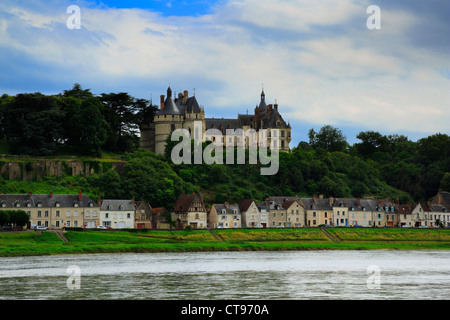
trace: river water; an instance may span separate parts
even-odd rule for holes
[[[401,251],[376,250],[370,251],[318,251],[230,252],[111,254],[72,255],[0,258],[0,300],[20,299],[47,300],[84,300],[138,299],[193,300],[201,299],[212,300],[290,300],[341,299],[354,300],[393,299],[446,300],[450,298],[450,251]]]

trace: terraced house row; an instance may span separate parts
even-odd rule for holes
[[[234,203],[213,204],[209,209],[205,205],[202,194],[182,194],[170,211],[163,208],[152,208],[149,203],[142,201],[115,199],[107,199],[95,201],[80,191],[78,194],[0,194],[0,210],[23,210],[29,214],[30,221],[27,227],[45,226],[51,229],[59,229],[70,227],[96,228],[100,226],[112,229],[124,229],[128,228],[147,229],[191,228],[195,229],[214,228],[273,228],[288,227],[293,228],[326,226],[361,227],[425,227],[450,226],[450,193],[439,190],[429,203],[409,204],[400,204],[398,200],[366,198],[339,198],[316,196],[311,198],[272,196],[261,202],[245,198],[240,204]]]

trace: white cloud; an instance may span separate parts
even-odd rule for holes
[[[85,80],[94,92],[105,90],[127,91],[141,98],[148,98],[152,90],[155,97],[164,94],[168,83],[177,90],[197,88],[199,102],[206,106],[207,116],[220,116],[224,110],[233,114],[251,112],[258,102],[261,86],[264,82],[268,102],[273,103],[277,99],[281,110],[295,127],[295,119],[307,121],[313,125],[333,124],[359,127],[363,130],[393,131],[400,130],[428,133],[448,131],[449,79],[442,74],[449,71],[448,57],[430,48],[417,48],[413,46],[408,32],[418,19],[413,14],[399,10],[382,10],[382,30],[369,31],[365,26],[367,1],[300,1],[249,0],[229,2],[215,7],[215,13],[196,17],[165,17],[153,12],[135,9],[118,9],[82,8],[82,30],[69,30],[64,26],[67,18],[65,1],[60,1],[61,14],[53,6],[51,11],[34,12],[18,5],[10,9],[0,7],[0,11],[8,11],[11,16],[7,18],[0,17],[0,45],[32,56],[53,66],[54,76],[83,84]],[[158,82],[154,87],[148,87],[141,81]]]

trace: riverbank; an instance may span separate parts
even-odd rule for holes
[[[383,249],[402,250],[435,249],[450,250],[450,229],[407,229],[381,228],[377,229],[367,228],[329,228],[323,230],[317,228],[285,229],[234,229],[196,230],[191,231],[179,230],[168,231],[162,230],[152,230],[139,232],[95,230],[89,231],[68,231],[64,233],[67,242],[62,240],[56,233],[51,231],[39,232],[6,232],[0,233],[0,257],[46,255],[133,252],[183,252],[206,251],[240,251],[285,250],[376,250]]]

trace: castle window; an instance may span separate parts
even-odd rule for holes
[[[174,131],[175,129],[175,125],[173,124],[171,124],[171,131]]]

